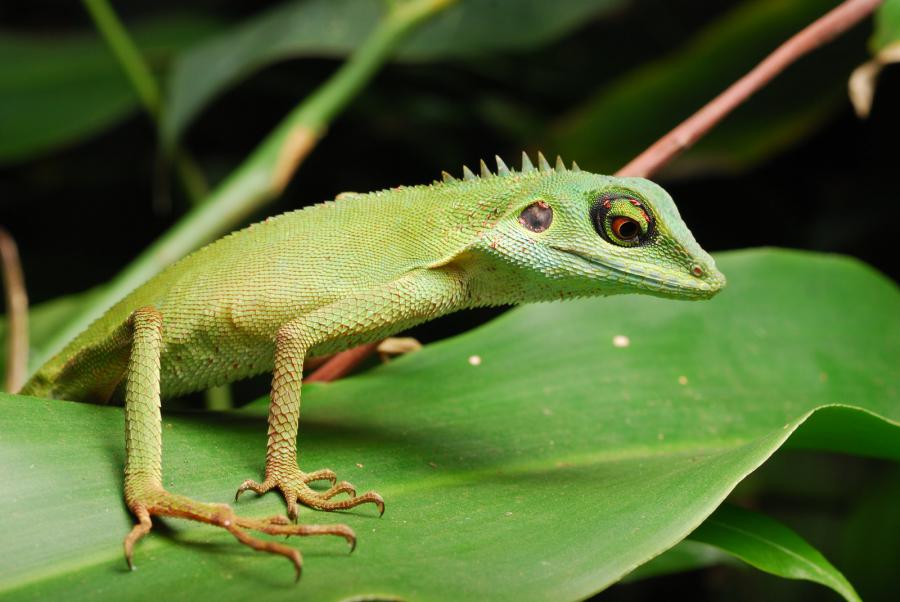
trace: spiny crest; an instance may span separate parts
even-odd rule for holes
[[[581,171],[576,162],[572,162],[571,168],[567,168],[561,157],[556,157],[555,165],[551,166],[542,153],[538,152],[538,167],[533,164],[527,153],[523,151],[520,171],[510,169],[499,156],[495,156],[497,168],[495,173],[491,172],[486,162],[482,159],[479,163],[480,170],[478,176],[467,166],[463,165],[463,181],[489,178],[494,177],[505,177],[517,174],[552,173],[558,173],[570,171],[577,172]],[[442,181],[446,183],[460,181],[448,172],[442,171]]]

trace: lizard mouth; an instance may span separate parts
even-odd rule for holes
[[[588,265],[595,270],[599,269],[605,272],[614,274],[623,281],[642,289],[649,293],[669,297],[705,299],[711,298],[724,286],[725,280],[723,275],[714,268],[707,270],[710,279],[701,279],[694,276],[687,276],[683,279],[667,278],[661,276],[639,268],[628,269],[611,263],[602,262],[577,250],[554,245],[550,245],[553,249],[571,256]]]

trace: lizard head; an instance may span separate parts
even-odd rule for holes
[[[516,193],[488,236],[483,238],[483,251],[492,254],[510,269],[537,272],[540,277],[522,278],[537,290],[527,291],[526,296],[547,298],[571,296],[640,293],[672,298],[703,299],[713,297],[725,284],[725,277],[718,270],[712,257],[699,246],[681,218],[672,199],[664,189],[647,179],[603,176],[564,167],[560,161],[552,169],[541,156],[540,168],[522,169]]]

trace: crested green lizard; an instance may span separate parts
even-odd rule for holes
[[[292,546],[251,536],[248,530],[280,535],[338,535],[355,545],[355,533],[346,525],[297,525],[286,517],[255,519],[239,516],[227,505],[204,503],[166,491],[162,482],[160,400],[266,372],[273,372],[264,481],[246,480],[237,490],[263,493],[276,488],[285,498],[289,518],[296,518],[298,503],[322,510],[339,510],[371,502],[383,513],[384,502],[376,492],[359,494],[330,470],[300,471],[296,443],[304,361],[383,338],[419,323],[463,308],[625,293],[643,293],[671,298],[704,299],[713,296],[726,282],[709,255],[697,245],[667,192],[648,180],[595,175],[561,163],[551,166],[541,154],[536,168],[524,153],[521,170],[510,170],[498,157],[496,174],[482,162],[479,177],[465,167],[462,180],[444,174],[444,182],[363,194],[345,193],[333,201],[274,217],[229,235],[177,262],[121,300],[44,366],[23,386],[22,394],[101,403],[113,398],[124,398],[126,424],[125,501],[138,522],[125,539],[125,555],[131,566],[134,543],[151,530],[151,516],[179,517],[223,527],[251,548],[287,556],[300,573],[301,556]],[[308,483],[326,479],[332,484],[325,492],[312,489]]]

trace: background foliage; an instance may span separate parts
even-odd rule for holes
[[[0,6],[0,220],[19,241],[31,298],[36,303],[32,335],[39,346],[92,299],[70,295],[106,282],[192,206],[172,168],[176,148],[189,149],[212,188],[231,172],[290,109],[316,89],[379,21],[380,4],[363,0],[272,2],[132,2],[115,5],[163,88],[163,110],[158,131],[79,3],[36,2]],[[510,161],[524,148],[558,152],[595,172],[613,171],[754,64],[777,43],[837,3],[825,0],[720,2],[633,0],[526,2],[464,0],[423,25],[398,48],[394,60],[345,108],[283,194],[246,220],[330,198],[342,190],[368,190],[432,180],[443,169],[498,154]],[[420,438],[436,452],[401,456],[414,463],[399,473],[377,459],[391,448],[368,433],[388,408],[460,393],[450,385],[417,394],[411,372],[424,371],[426,382],[454,383],[461,367],[442,373],[439,359],[458,346],[501,347],[510,366],[467,384],[483,393],[508,382],[536,323],[548,329],[537,350],[574,349],[586,363],[578,379],[548,367],[532,376],[572,383],[573,390],[555,397],[569,409],[554,415],[559,441],[603,451],[629,432],[652,434],[649,450],[676,449],[671,439],[651,441],[674,424],[662,408],[639,408],[670,388],[685,395],[667,357],[698,336],[688,325],[701,324],[710,356],[695,363],[739,372],[696,410],[751,440],[768,432],[748,418],[750,409],[788,421],[829,400],[855,404],[896,420],[897,289],[862,269],[803,256],[764,254],[725,257],[733,287],[722,301],[693,306],[634,299],[598,301],[597,312],[615,316],[619,325],[668,322],[651,344],[673,347],[649,366],[627,361],[611,372],[647,382],[619,400],[610,373],[609,333],[572,341],[564,333],[596,315],[589,305],[530,307],[427,353],[361,378],[310,390],[304,461],[337,464],[366,452],[371,472],[353,479],[399,499],[372,534],[368,517],[348,516],[361,533],[361,547],[409,543],[421,527],[439,522],[440,508],[401,494],[453,436],[441,431]],[[896,278],[892,228],[899,216],[893,172],[900,97],[898,67],[884,69],[869,120],[857,121],[845,97],[848,72],[870,56],[868,24],[797,64],[660,175],[701,244],[712,250],[774,245],[853,254]],[[98,441],[83,452],[90,470],[60,510],[34,479],[6,501],[41,513],[0,529],[23,528],[5,557],[31,567],[23,598],[92,583],[104,594],[125,586],[115,573],[120,535],[130,520],[118,502],[118,433],[114,409],[97,419],[94,408],[49,406],[55,430],[28,421],[38,407],[4,400],[4,422],[23,426],[0,434],[3,474],[40,475],[63,488],[73,477],[66,469],[53,480],[28,460],[43,448],[58,462],[84,441]],[[885,461],[794,450],[780,453],[738,486],[731,499],[789,524],[845,574],[865,599],[893,599],[897,546],[884,535],[900,529],[897,468]],[[630,600],[683,590],[695,597],[818,599],[823,590],[750,572],[708,547],[698,536],[645,566],[603,596]],[[251,424],[200,440],[167,433],[168,461],[189,464],[199,483],[167,466],[185,492],[225,502],[233,480],[254,475],[263,434],[258,405],[226,424]],[[802,393],[794,361],[772,361],[772,373],[756,373],[740,358],[720,354],[735,333],[762,328],[752,305],[780,299],[764,288],[740,299],[740,276],[795,291],[770,309],[768,359],[796,344],[794,360],[833,357],[843,393],[866,391],[860,382],[875,378],[866,397],[827,398],[824,385]],[[138,556],[146,570],[173,571],[184,558],[207,576],[234,570],[242,588],[251,572],[279,587],[279,562],[240,554],[229,541],[205,530],[156,536]],[[829,410],[788,440],[794,446],[896,458],[897,435]],[[472,405],[464,431],[478,443],[468,460],[520,456],[532,448],[513,433],[489,433],[490,418],[524,427],[529,405],[520,394]],[[55,553],[86,562],[92,572],[59,578],[56,560],[30,565],[22,541],[43,556],[45,541],[27,526],[47,519],[45,534],[72,527],[72,516],[94,517],[99,511],[107,522],[92,549],[77,528]],[[600,550],[610,521],[628,513],[585,503],[550,513],[535,501],[528,524],[592,526]],[[568,575],[548,592],[583,596],[612,583],[627,570],[609,571],[587,544],[585,573]],[[308,591],[330,571],[377,571],[372,555],[347,559],[333,546],[308,551]],[[459,488],[508,496],[511,483],[477,480],[450,459],[435,499]],[[415,331],[428,342],[472,328],[496,314],[487,310],[450,317]],[[889,45],[897,2],[887,5],[870,50]],[[820,326],[866,318],[875,321],[845,340]],[[531,583],[522,562],[504,569],[508,592]],[[265,393],[264,379],[236,386],[235,399],[241,404]],[[667,537],[648,538],[657,554],[690,532],[689,520]],[[743,552],[737,555],[776,574],[792,564]],[[594,439],[588,415],[603,410],[595,424],[632,420]],[[591,500],[592,485],[571,474],[572,500]],[[214,456],[224,449],[234,458],[227,483]],[[209,549],[185,541],[216,541],[225,557],[207,561]],[[711,532],[713,543],[736,554],[743,545]],[[566,499],[550,483],[534,482],[534,493]],[[791,319],[795,315],[819,308],[806,329]],[[841,441],[882,441],[880,452]],[[659,507],[672,504],[669,487],[659,486]],[[730,400],[748,403],[732,413],[715,404]],[[334,424],[359,424],[358,432],[334,432]],[[253,510],[278,509],[270,498],[253,504]],[[699,429],[705,421],[695,416],[677,423]],[[176,416],[172,424],[199,425],[192,416]],[[716,328],[737,315],[745,317],[731,329]],[[231,435],[253,440],[232,450]],[[378,593],[418,593],[398,586]]]

